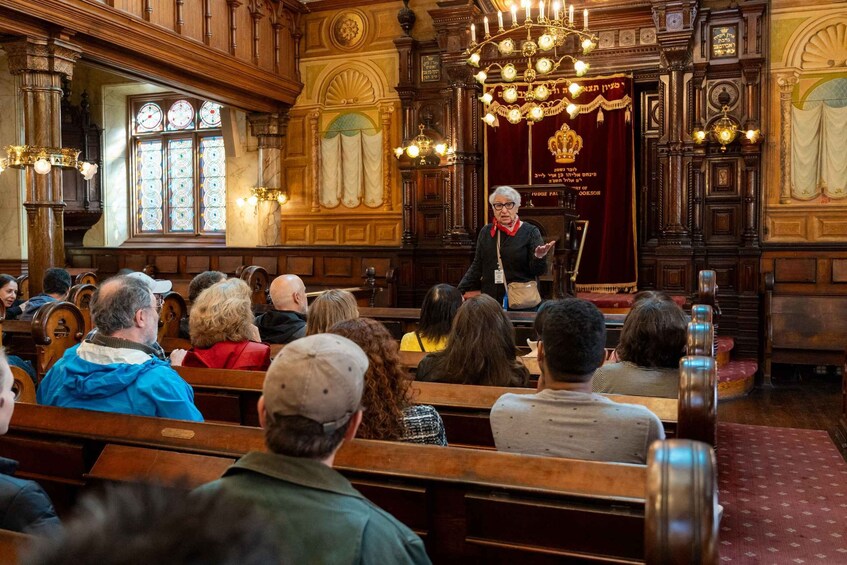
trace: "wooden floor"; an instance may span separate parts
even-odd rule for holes
[[[779,365],[774,372],[774,386],[770,388],[758,386],[745,397],[719,402],[718,421],[754,425],[825,430],[832,436],[841,413],[841,375],[835,373],[833,367],[827,374],[816,374],[813,367],[797,367],[786,365]],[[847,453],[841,452],[847,460]]]

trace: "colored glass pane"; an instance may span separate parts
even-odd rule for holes
[[[168,112],[168,121],[167,130],[174,130],[193,129],[194,121],[194,109],[190,102],[186,100],[179,100],[174,102]]]
[[[224,232],[226,227],[226,207],[225,149],[222,136],[211,136],[200,139],[200,164],[201,208],[202,228],[204,232]]]
[[[162,207],[163,203],[162,178],[162,163],[163,159],[162,142],[158,140],[139,141],[136,146],[136,176],[137,180],[136,191],[138,198],[138,224],[140,232],[149,233],[162,232],[163,226]]]
[[[163,112],[159,105],[152,103],[145,103],[139,110],[136,116],[136,132],[139,133],[158,131],[162,131]]]
[[[168,140],[168,186],[170,218],[170,230],[174,232],[194,232],[194,197],[193,140],[189,139]]]
[[[219,128],[221,125],[221,105],[210,101],[205,101],[201,107],[199,112],[200,118],[200,128]]]

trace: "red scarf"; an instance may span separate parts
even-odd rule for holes
[[[520,227],[522,223],[519,218],[516,217],[511,229],[504,226],[498,222],[496,218],[494,219],[492,227],[490,232],[491,238],[495,236],[498,229],[504,233],[509,236],[514,236]]]

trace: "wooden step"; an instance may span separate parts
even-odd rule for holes
[[[757,374],[758,366],[756,359],[741,359],[730,361],[725,367],[718,369],[718,398],[722,401],[740,397],[745,395],[753,388],[756,372]]]

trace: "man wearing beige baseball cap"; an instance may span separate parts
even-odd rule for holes
[[[420,538],[392,516],[369,501],[332,467],[335,456],[343,441],[353,439],[362,420],[361,400],[368,363],[366,355],[354,342],[338,335],[318,334],[297,340],[286,346],[269,367],[258,404],[259,422],[264,429],[269,452],[250,452],[228,469],[221,479],[198,489],[204,492],[218,492],[251,500],[269,513],[276,523],[283,556],[294,563],[352,564],[357,563],[430,563]]]

